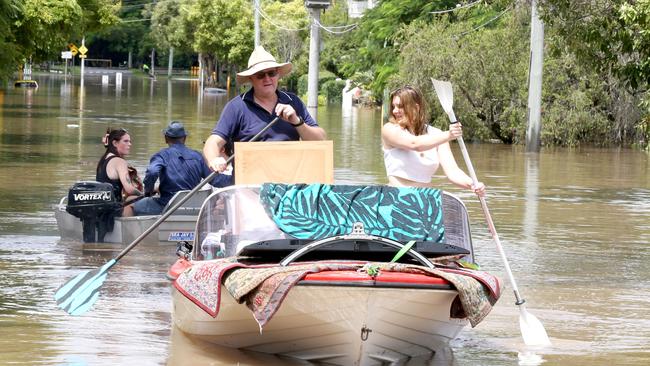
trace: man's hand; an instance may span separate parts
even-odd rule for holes
[[[275,112],[279,117],[288,122],[295,125],[300,123],[300,119],[295,110],[291,105],[285,104],[280,104],[280,103],[276,105]]]
[[[210,161],[208,165],[211,170],[221,173],[222,172],[226,169],[227,165],[226,164],[226,159],[220,156],[218,156]]]

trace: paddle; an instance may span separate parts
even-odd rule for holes
[[[192,190],[169,209],[146,230],[140,235],[114,258],[109,261],[100,268],[83,272],[63,284],[55,293],[54,297],[58,307],[72,315],[80,315],[88,311],[97,300],[99,296],[99,290],[106,278],[109,270],[123,257],[129,252],[183,204],[219,173],[215,171],[203,180]],[[254,142],[273,125],[280,119],[276,117],[251,139],[249,141]],[[226,160],[226,165],[233,160],[234,154]]]
[[[536,317],[528,312],[524,306],[525,300],[521,297],[508,261],[501,244],[484,197],[479,196],[479,198],[486,221],[504,265],[516,299],[516,304],[519,308],[520,312],[520,328],[525,345],[534,345],[543,346],[551,344],[543,325]],[[453,110],[453,91],[451,82],[436,80],[431,78],[433,85],[439,100],[451,123],[458,123]],[[476,175],[465,145],[462,136],[457,138],[462,154],[474,184],[478,183]]]

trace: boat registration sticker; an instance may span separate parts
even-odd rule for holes
[[[193,241],[194,239],[194,232],[170,232],[170,233],[168,237],[168,241]]]

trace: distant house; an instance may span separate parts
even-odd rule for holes
[[[366,9],[370,9],[374,8],[378,0],[348,0],[348,16],[351,18],[357,18],[361,17]]]

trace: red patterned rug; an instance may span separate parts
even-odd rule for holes
[[[297,264],[284,267],[276,264],[264,265],[248,265],[238,262],[237,258],[231,257],[218,260],[196,262],[179,276],[174,283],[174,287],[190,300],[213,317],[217,317],[219,310],[222,284],[238,303],[245,303],[252,312],[261,329],[270,320],[280,307],[284,299],[292,287],[309,273],[328,271],[361,270],[370,266],[381,271],[413,273],[444,278],[457,289],[464,314],[474,328],[489,313],[500,295],[501,285],[498,278],[485,272],[470,270],[442,268],[431,269],[427,267],[397,263],[375,263],[343,261],[323,261]]]

